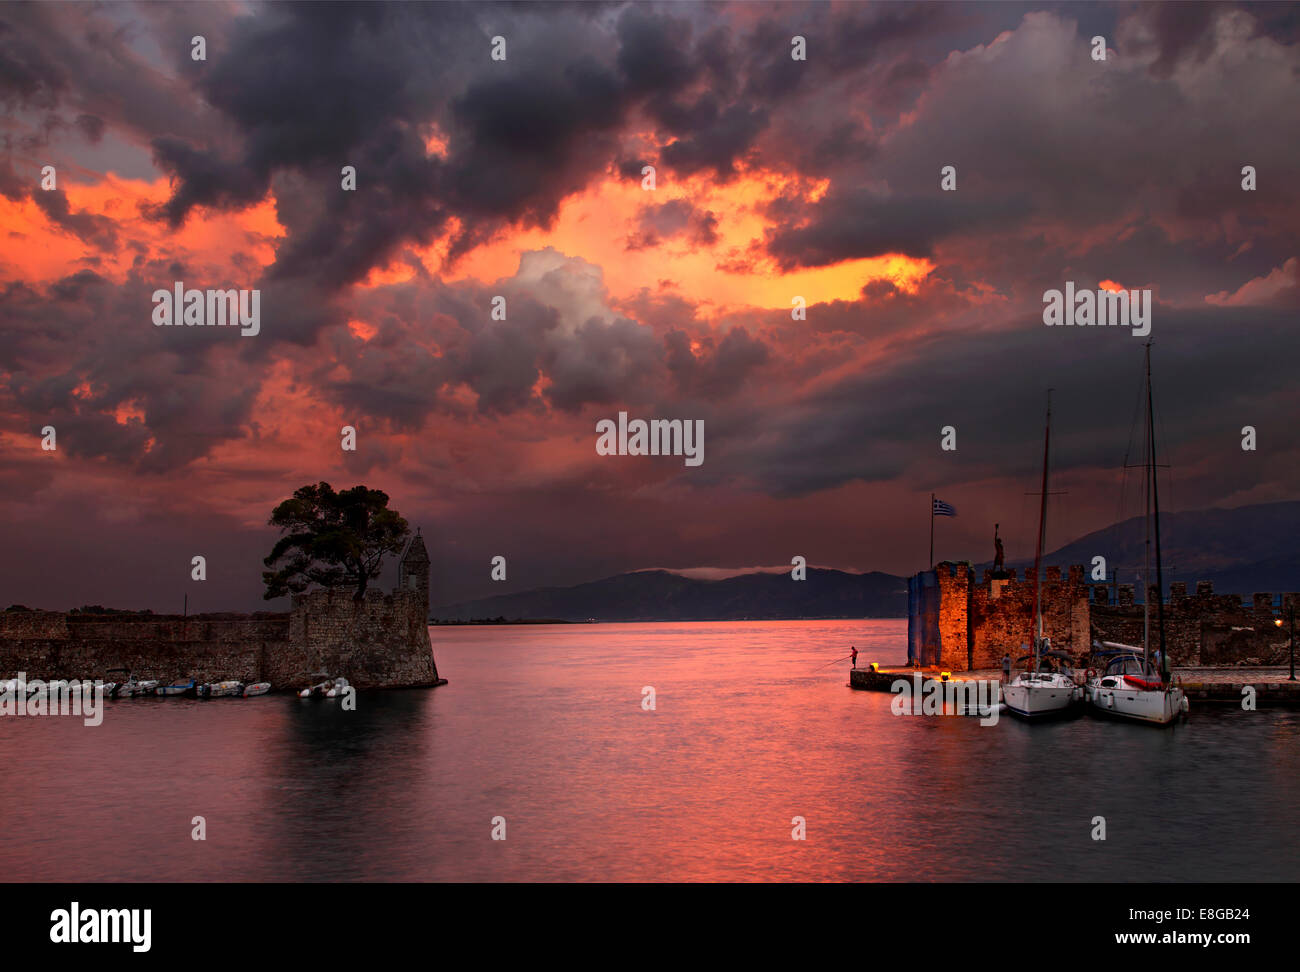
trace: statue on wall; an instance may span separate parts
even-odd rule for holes
[[[1003,543],[998,533],[1000,524],[995,524],[995,555],[993,567],[994,576],[1004,575],[1004,550]]]

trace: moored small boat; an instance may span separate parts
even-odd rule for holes
[[[325,680],[303,689],[299,693],[299,698],[315,698],[324,697],[326,692],[333,688],[334,684],[333,680]]]
[[[254,683],[244,684],[242,691],[242,696],[246,698],[264,695],[270,691],[271,683],[267,682]]]
[[[105,683],[104,689],[105,697],[114,699],[124,697],[129,697],[135,694],[135,678],[126,667],[119,667],[106,670],[112,672],[123,672],[126,676],[125,681],[114,681]]]
[[[193,696],[197,695],[197,684],[194,679],[188,678],[166,685],[159,685],[155,690],[155,694],[162,697]]]
[[[341,676],[333,680],[333,686],[326,690],[325,695],[328,698],[334,698],[344,696],[350,687],[349,681]]]
[[[226,680],[221,682],[200,684],[197,688],[197,696],[202,699],[239,696],[242,692],[243,683],[236,680]]]
[[[111,696],[116,699],[151,695],[158,684],[157,680],[140,681],[132,675],[124,682],[115,684]]]

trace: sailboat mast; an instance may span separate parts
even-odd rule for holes
[[[1042,590],[1041,564],[1043,553],[1047,508],[1051,411],[1051,388],[1048,392],[1044,447],[1044,455],[1041,490],[1039,530],[1036,549],[1035,566],[1036,608],[1036,623],[1037,629],[1034,644],[1034,672],[1038,671],[1040,647],[1043,635]]]
[[[1147,394],[1145,406],[1147,423],[1144,432],[1147,438],[1144,450],[1147,454],[1144,463],[1144,480],[1143,485],[1145,541],[1144,548],[1143,589],[1144,620],[1143,637],[1143,678],[1149,670],[1150,587],[1151,523],[1150,484],[1151,480],[1150,459],[1151,452],[1150,433],[1151,428],[1150,361],[1150,339],[1145,345],[1145,378]]]
[[[1156,450],[1154,426],[1153,399],[1150,362],[1150,341],[1148,339],[1146,357],[1147,410],[1151,474],[1152,517],[1155,542],[1155,555],[1157,586],[1157,601],[1159,646],[1161,661],[1161,682],[1165,681],[1164,675],[1168,661],[1166,642],[1163,596],[1164,590],[1163,583],[1159,520],[1158,483]]]

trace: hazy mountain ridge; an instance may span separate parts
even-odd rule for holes
[[[719,580],[692,579],[666,570],[635,571],[569,587],[549,587],[434,607],[431,616],[441,620],[549,618],[573,621],[696,620],[887,617],[904,617],[907,609],[906,578],[878,572],[855,574],[832,569],[808,568],[807,580],[795,582],[788,572],[743,574]],[[1165,582],[1184,581],[1192,591],[1197,580],[1212,581],[1217,593],[1300,591],[1300,502],[1280,502],[1227,509],[1219,508],[1162,514],[1161,521]],[[1094,556],[1105,556],[1109,573],[1118,570],[1120,583],[1139,583],[1144,553],[1144,519],[1137,516],[1084,536],[1047,554],[1044,561],[1055,565],[1083,564],[1090,570]],[[1025,561],[1013,565],[1025,569]]]
[[[1193,592],[1196,581],[1212,581],[1217,593],[1300,591],[1300,501],[1238,506],[1161,514],[1161,548],[1165,583],[1185,581]],[[1139,515],[1081,537],[1045,555],[1046,564],[1084,564],[1090,575],[1093,557],[1105,556],[1109,575],[1118,569],[1120,583],[1139,583],[1145,552],[1145,520]],[[1023,568],[1033,562],[1019,561],[1014,565]]]
[[[906,579],[883,573],[854,574],[837,570],[808,568],[806,581],[794,581],[789,572],[744,574],[718,580],[691,579],[665,570],[637,571],[569,587],[550,587],[435,607],[430,612],[438,620],[482,618],[547,618],[573,621],[700,620],[890,617],[905,616],[907,606]]]

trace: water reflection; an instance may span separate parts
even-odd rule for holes
[[[0,719],[0,749],[9,779],[26,781],[0,804],[0,863],[11,880],[1082,880],[1293,880],[1300,862],[1290,832],[1298,791],[1300,715],[1290,710],[1233,711],[1201,706],[1174,732],[1086,719],[1031,726],[1006,718],[986,728],[976,718],[893,716],[888,695],[848,690],[846,666],[823,664],[857,644],[862,663],[902,661],[906,624],[892,621],[605,625],[433,629],[439,665],[453,680],[443,689],[360,694],[355,713],[332,701],[275,697],[247,700],[138,700],[111,704],[102,727],[90,729],[73,720]],[[208,841],[190,840],[194,815],[207,819]],[[1091,840],[1091,819],[1106,816],[1107,841]],[[506,819],[507,840],[491,841],[491,820]],[[794,817],[806,820],[806,841],[791,840]],[[656,709],[641,708],[644,687],[655,687]]]

